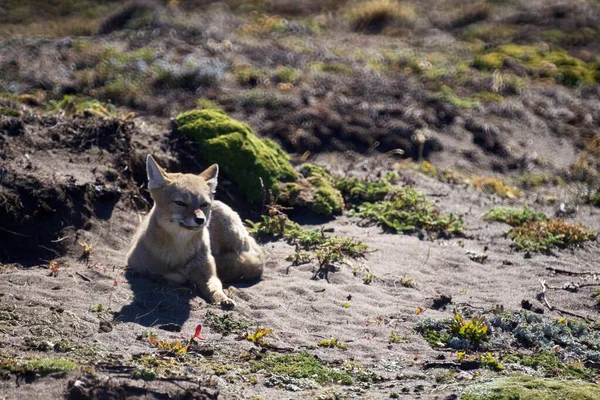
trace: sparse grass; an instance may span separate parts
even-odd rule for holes
[[[65,95],[61,100],[49,100],[46,104],[46,109],[50,111],[58,111],[65,112],[69,114],[86,115],[90,115],[102,118],[106,118],[113,119],[118,117],[118,113],[116,108],[113,104],[101,102],[99,100],[69,95]]]
[[[542,173],[537,173],[535,174],[524,174],[516,180],[516,184],[521,187],[527,189],[534,188],[546,185],[559,186],[565,184],[565,181],[560,177],[555,175],[551,175]]]
[[[547,251],[554,247],[567,247],[579,245],[587,241],[596,239],[596,234],[580,224],[570,223],[562,219],[555,218],[547,221],[534,221],[514,228],[508,233],[508,237],[512,239],[515,247],[520,250],[534,252]]]
[[[538,212],[528,207],[525,207],[521,209],[516,209],[500,207],[496,207],[489,210],[483,217],[485,220],[503,222],[513,226],[519,226],[529,222],[540,221],[547,221],[548,217],[544,213]]]

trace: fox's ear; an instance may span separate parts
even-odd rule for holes
[[[206,181],[210,188],[212,194],[216,193],[218,175],[218,171],[219,169],[217,164],[213,164],[199,175]]]
[[[146,161],[146,165],[148,181],[148,189],[156,189],[166,185],[169,181],[164,170],[158,165],[151,155],[148,155]]]

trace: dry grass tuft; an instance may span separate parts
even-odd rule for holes
[[[369,33],[379,33],[389,26],[409,28],[414,26],[417,16],[414,7],[408,4],[402,4],[394,0],[371,0],[364,2],[354,3],[349,6],[345,13],[346,18],[350,21],[351,26],[354,31]]]

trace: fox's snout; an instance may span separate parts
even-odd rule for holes
[[[202,226],[206,221],[206,219],[204,213],[203,214],[202,210],[195,210],[194,215],[194,221],[197,225]]]

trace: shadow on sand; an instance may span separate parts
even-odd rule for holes
[[[125,275],[133,292],[133,298],[130,304],[124,305],[115,317],[119,322],[132,322],[147,327],[168,325],[162,329],[177,330],[177,326],[181,327],[189,318],[191,309],[190,302],[196,296],[206,300],[192,285],[179,285],[173,284],[161,278],[142,275],[128,270]],[[252,282],[239,282],[232,285],[224,284],[224,287],[233,286],[240,288],[246,288],[252,286],[259,281]]]

